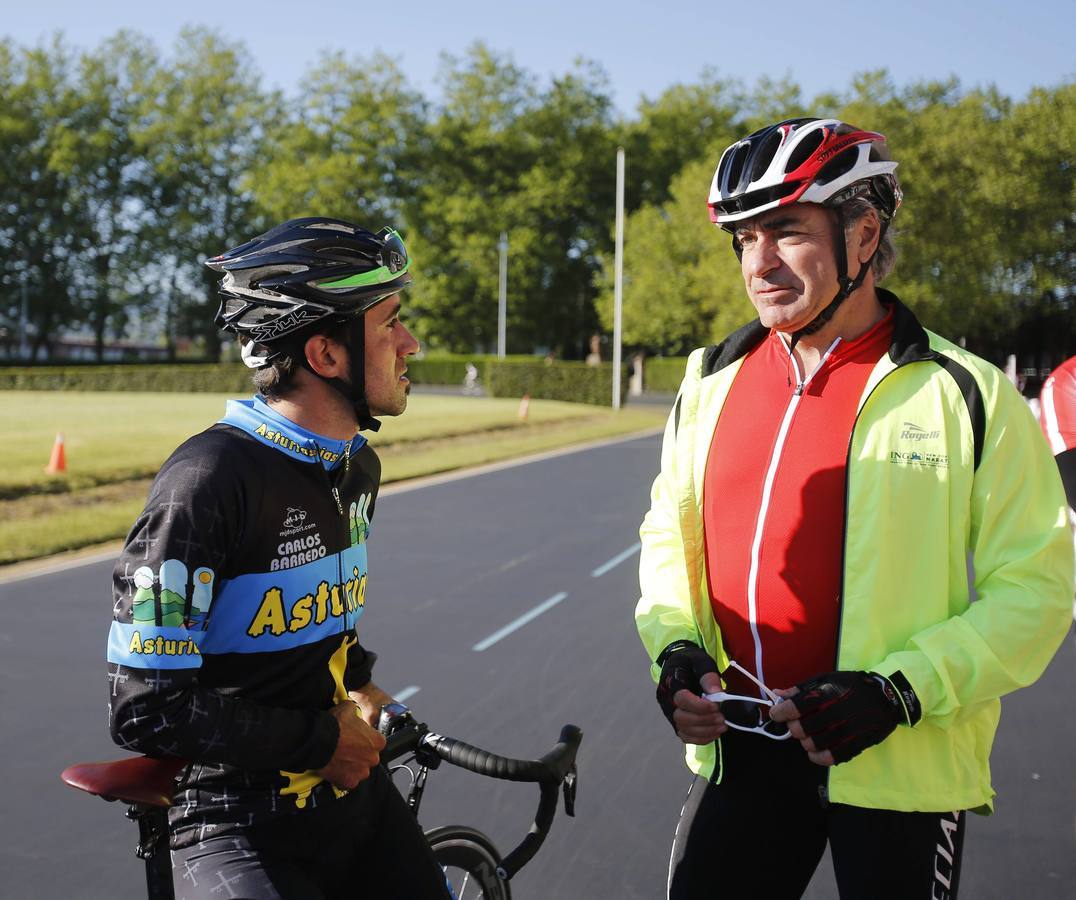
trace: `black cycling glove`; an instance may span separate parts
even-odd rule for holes
[[[863,671],[842,671],[825,674],[797,685],[798,692],[791,700],[799,711],[801,726],[819,751],[829,750],[836,763],[843,763],[855,757],[864,750],[881,742],[900,724],[914,725],[921,716],[919,701],[909,683],[899,671],[888,677]]]
[[[656,697],[664,715],[676,730],[673,714],[676,708],[673,702],[674,695],[683,688],[701,696],[701,677],[708,672],[718,673],[717,666],[713,659],[701,648],[689,641],[677,641],[667,646],[658,656],[656,663],[662,667],[656,691]]]

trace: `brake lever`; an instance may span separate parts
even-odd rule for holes
[[[574,762],[566,774],[562,784],[565,810],[566,816],[575,817],[575,805],[577,786],[578,773]]]

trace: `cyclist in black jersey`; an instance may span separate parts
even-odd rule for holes
[[[400,415],[408,403],[407,357],[420,347],[400,319],[401,291],[411,282],[409,255],[396,231],[376,233],[334,218],[292,220],[206,263],[222,275],[218,326],[238,335],[259,394],[249,401],[230,401],[221,421],[181,445],[161,468],[115,568],[113,619],[108,643],[109,725],[117,744],[146,754],[189,758],[170,813],[173,875],[178,898],[448,897],[445,881],[415,821],[378,763],[384,740],[374,727],[380,706],[392,699],[371,680],[375,655],[360,644],[355,627],[367,600],[367,546],[380,478],[380,462],[358,430],[378,428],[378,415]]]

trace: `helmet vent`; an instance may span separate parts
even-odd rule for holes
[[[756,181],[765,174],[774,157],[784,140],[784,134],[778,129],[773,129],[760,145],[756,154],[750,177],[751,182]]]
[[[789,174],[795,171],[817,150],[824,140],[824,132],[820,130],[814,130],[805,135],[803,139],[794,149],[785,166],[785,174]]]
[[[784,198],[795,192],[803,183],[796,181],[782,183],[769,188],[759,189],[740,196],[727,199],[714,204],[715,208],[723,215],[731,215],[755,209],[761,206]]]
[[[822,168],[814,180],[816,184],[827,184],[837,179],[851,171],[855,165],[859,154],[859,146],[853,146],[839,154]]]
[[[728,185],[728,190],[735,191],[739,184],[747,158],[750,152],[750,144],[745,142],[740,144],[733,153],[728,166],[727,178],[724,183]]]
[[[875,141],[870,144],[869,157],[869,162],[891,161],[891,157],[885,144]]]

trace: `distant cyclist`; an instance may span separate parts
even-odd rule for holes
[[[410,259],[399,235],[388,228],[375,233],[342,220],[294,219],[206,263],[222,276],[218,326],[237,335],[259,394],[251,401],[229,402],[222,421],[180,445],[160,471],[114,571],[114,619],[109,637],[110,725],[114,739],[129,750],[191,759],[170,813],[173,874],[178,898],[445,898],[445,881],[414,818],[378,763],[384,740],[372,725],[388,695],[370,679],[375,657],[358,642],[355,627],[367,598],[367,543],[380,480],[380,462],[358,430],[377,427],[376,416],[403,414],[408,400],[407,358],[420,347],[401,320],[401,291],[411,282]]]
[[[1051,372],[1044,384],[1039,398],[1040,406],[1040,423],[1059,467],[1070,507],[1076,523],[1076,355],[1068,359]]]
[[[674,841],[669,884],[671,898],[798,897],[805,890],[828,842],[842,898],[956,897],[967,810],[989,810],[993,798],[988,762],[1002,695],[1036,680],[1060,643],[1070,619],[1073,561],[1057,471],[1024,401],[997,369],[924,328],[894,294],[877,286],[894,264],[890,225],[902,198],[885,138],[836,120],[804,118],[776,123],[732,144],[721,157],[710,192],[711,220],[729,233],[758,319],[691,357],[668,424],[650,511],[642,526],[641,588],[636,620],[658,684],[657,700],[685,746],[694,777]]]

